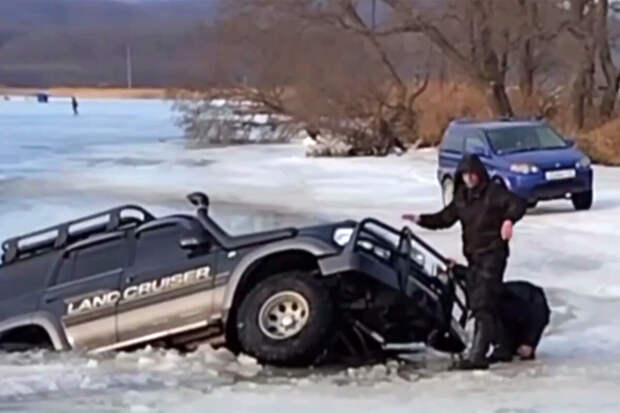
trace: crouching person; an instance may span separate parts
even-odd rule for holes
[[[550,321],[550,311],[545,293],[543,289],[527,281],[510,281],[504,283],[499,302],[499,314],[500,324],[494,342],[494,349],[487,361],[492,362],[511,362],[516,355],[523,360],[531,360],[535,359],[537,348],[544,331]],[[462,265],[453,265],[452,270],[454,277],[465,280],[469,272],[468,268]]]
[[[507,362],[512,361],[514,356],[518,356],[523,360],[535,360],[537,346],[550,319],[550,309],[543,289],[525,281],[511,281],[505,283],[500,305],[500,313],[503,327],[493,352],[489,358],[490,362]]]

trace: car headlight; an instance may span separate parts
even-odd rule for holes
[[[333,241],[338,245],[342,248],[350,242],[354,232],[354,228],[339,228],[334,231],[333,237]]]
[[[584,156],[576,163],[576,167],[579,168],[587,168],[591,166],[591,161],[589,157],[588,156]]]
[[[540,169],[536,165],[525,163],[519,163],[515,164],[511,164],[510,169],[512,172],[523,174],[531,174],[538,173]]]
[[[417,249],[416,248],[412,246],[411,257],[413,260],[417,262],[420,266],[424,266],[425,264],[425,255]]]
[[[379,257],[386,260],[389,260],[391,256],[391,252],[389,250],[382,248],[378,246],[375,246],[373,250],[374,254]]]

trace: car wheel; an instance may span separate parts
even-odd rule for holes
[[[590,209],[593,203],[593,191],[588,191],[586,192],[578,193],[572,195],[572,202],[576,210],[586,210]]]
[[[445,178],[442,184],[442,197],[443,205],[446,206],[452,202],[454,195],[454,181],[450,178]]]
[[[334,306],[330,292],[321,282],[310,275],[300,272],[288,272],[269,277],[260,282],[250,290],[241,302],[236,318],[237,335],[242,350],[262,362],[280,365],[310,365],[323,351],[332,332],[334,317]]]

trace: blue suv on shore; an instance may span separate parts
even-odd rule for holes
[[[438,178],[442,188],[444,204],[450,203],[453,194],[456,167],[464,154],[477,154],[486,167],[492,179],[528,201],[529,207],[534,207],[539,201],[558,199],[571,199],[576,210],[588,210],[593,204],[593,175],[590,159],[576,148],[574,141],[567,140],[555,131],[543,120],[521,120],[513,118],[507,118],[494,121],[484,122],[461,120],[452,121],[445,130],[439,152]]]

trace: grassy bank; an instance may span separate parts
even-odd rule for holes
[[[163,99],[166,95],[166,89],[162,88],[134,88],[130,89],[124,88],[92,87],[57,87],[45,89],[29,88],[18,88],[4,87],[0,86],[0,95],[13,95],[34,94],[42,92],[47,93],[53,96],[74,96],[78,98],[131,99]]]

